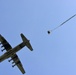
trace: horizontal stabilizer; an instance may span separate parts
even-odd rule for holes
[[[21,33],[22,34],[20,34],[23,41],[23,44],[24,42],[26,46],[32,51],[33,51],[33,49],[31,45],[29,40]]]

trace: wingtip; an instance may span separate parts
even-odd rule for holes
[[[33,51],[33,50],[34,49],[30,50]]]
[[[22,33],[19,35],[23,35],[23,33]]]
[[[23,72],[24,75],[26,72]]]

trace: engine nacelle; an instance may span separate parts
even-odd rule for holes
[[[5,49],[0,50],[3,52]]]
[[[13,60],[12,64],[16,63],[14,62]]]
[[[14,67],[17,65],[15,64],[13,65],[11,66]]]
[[[13,67],[20,63],[20,61],[17,62],[13,65],[11,66]],[[14,63],[13,61],[12,63]]]
[[[9,60],[7,61],[9,62],[13,60],[11,59]]]
[[[9,61],[8,59],[9,62],[14,59],[15,60],[17,56],[12,57]]]
[[[4,47],[2,44],[1,48]]]

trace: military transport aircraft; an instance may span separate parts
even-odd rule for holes
[[[15,64],[11,66],[13,67],[16,66],[17,64],[17,66],[24,75],[25,71],[21,63],[21,62],[18,57],[16,53],[17,52],[25,46],[27,46],[32,52],[33,50],[33,49],[28,39],[21,33],[22,34],[20,34],[23,42],[16,46],[17,47],[12,48],[11,46],[1,34],[0,37],[0,41],[1,43],[0,44],[2,44],[2,46],[0,46],[5,48],[2,50],[1,49],[2,53],[5,49],[7,52],[6,52],[1,56],[0,57],[0,62],[1,62],[10,57],[12,58],[9,60],[9,62],[13,60],[12,64]]]

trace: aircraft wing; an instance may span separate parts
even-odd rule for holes
[[[25,72],[21,63],[21,62],[16,54],[15,54],[11,57],[13,61],[12,65],[14,63],[16,64],[11,67],[14,67],[16,65],[17,65],[17,66],[24,75]],[[5,50],[8,51],[13,48],[11,46],[1,34],[0,36],[0,43],[1,41],[0,45],[1,43],[3,48],[4,47]]]
[[[0,45],[1,44],[3,45],[0,47],[4,47],[4,50],[5,48],[7,52],[9,50],[13,48],[11,46],[2,35],[0,35],[0,43],[1,41]]]
[[[13,61],[12,65],[14,62],[15,64],[11,67],[14,67],[16,65],[23,74],[25,73],[25,71],[23,67],[21,62],[18,57],[17,54],[15,54],[11,57]]]

